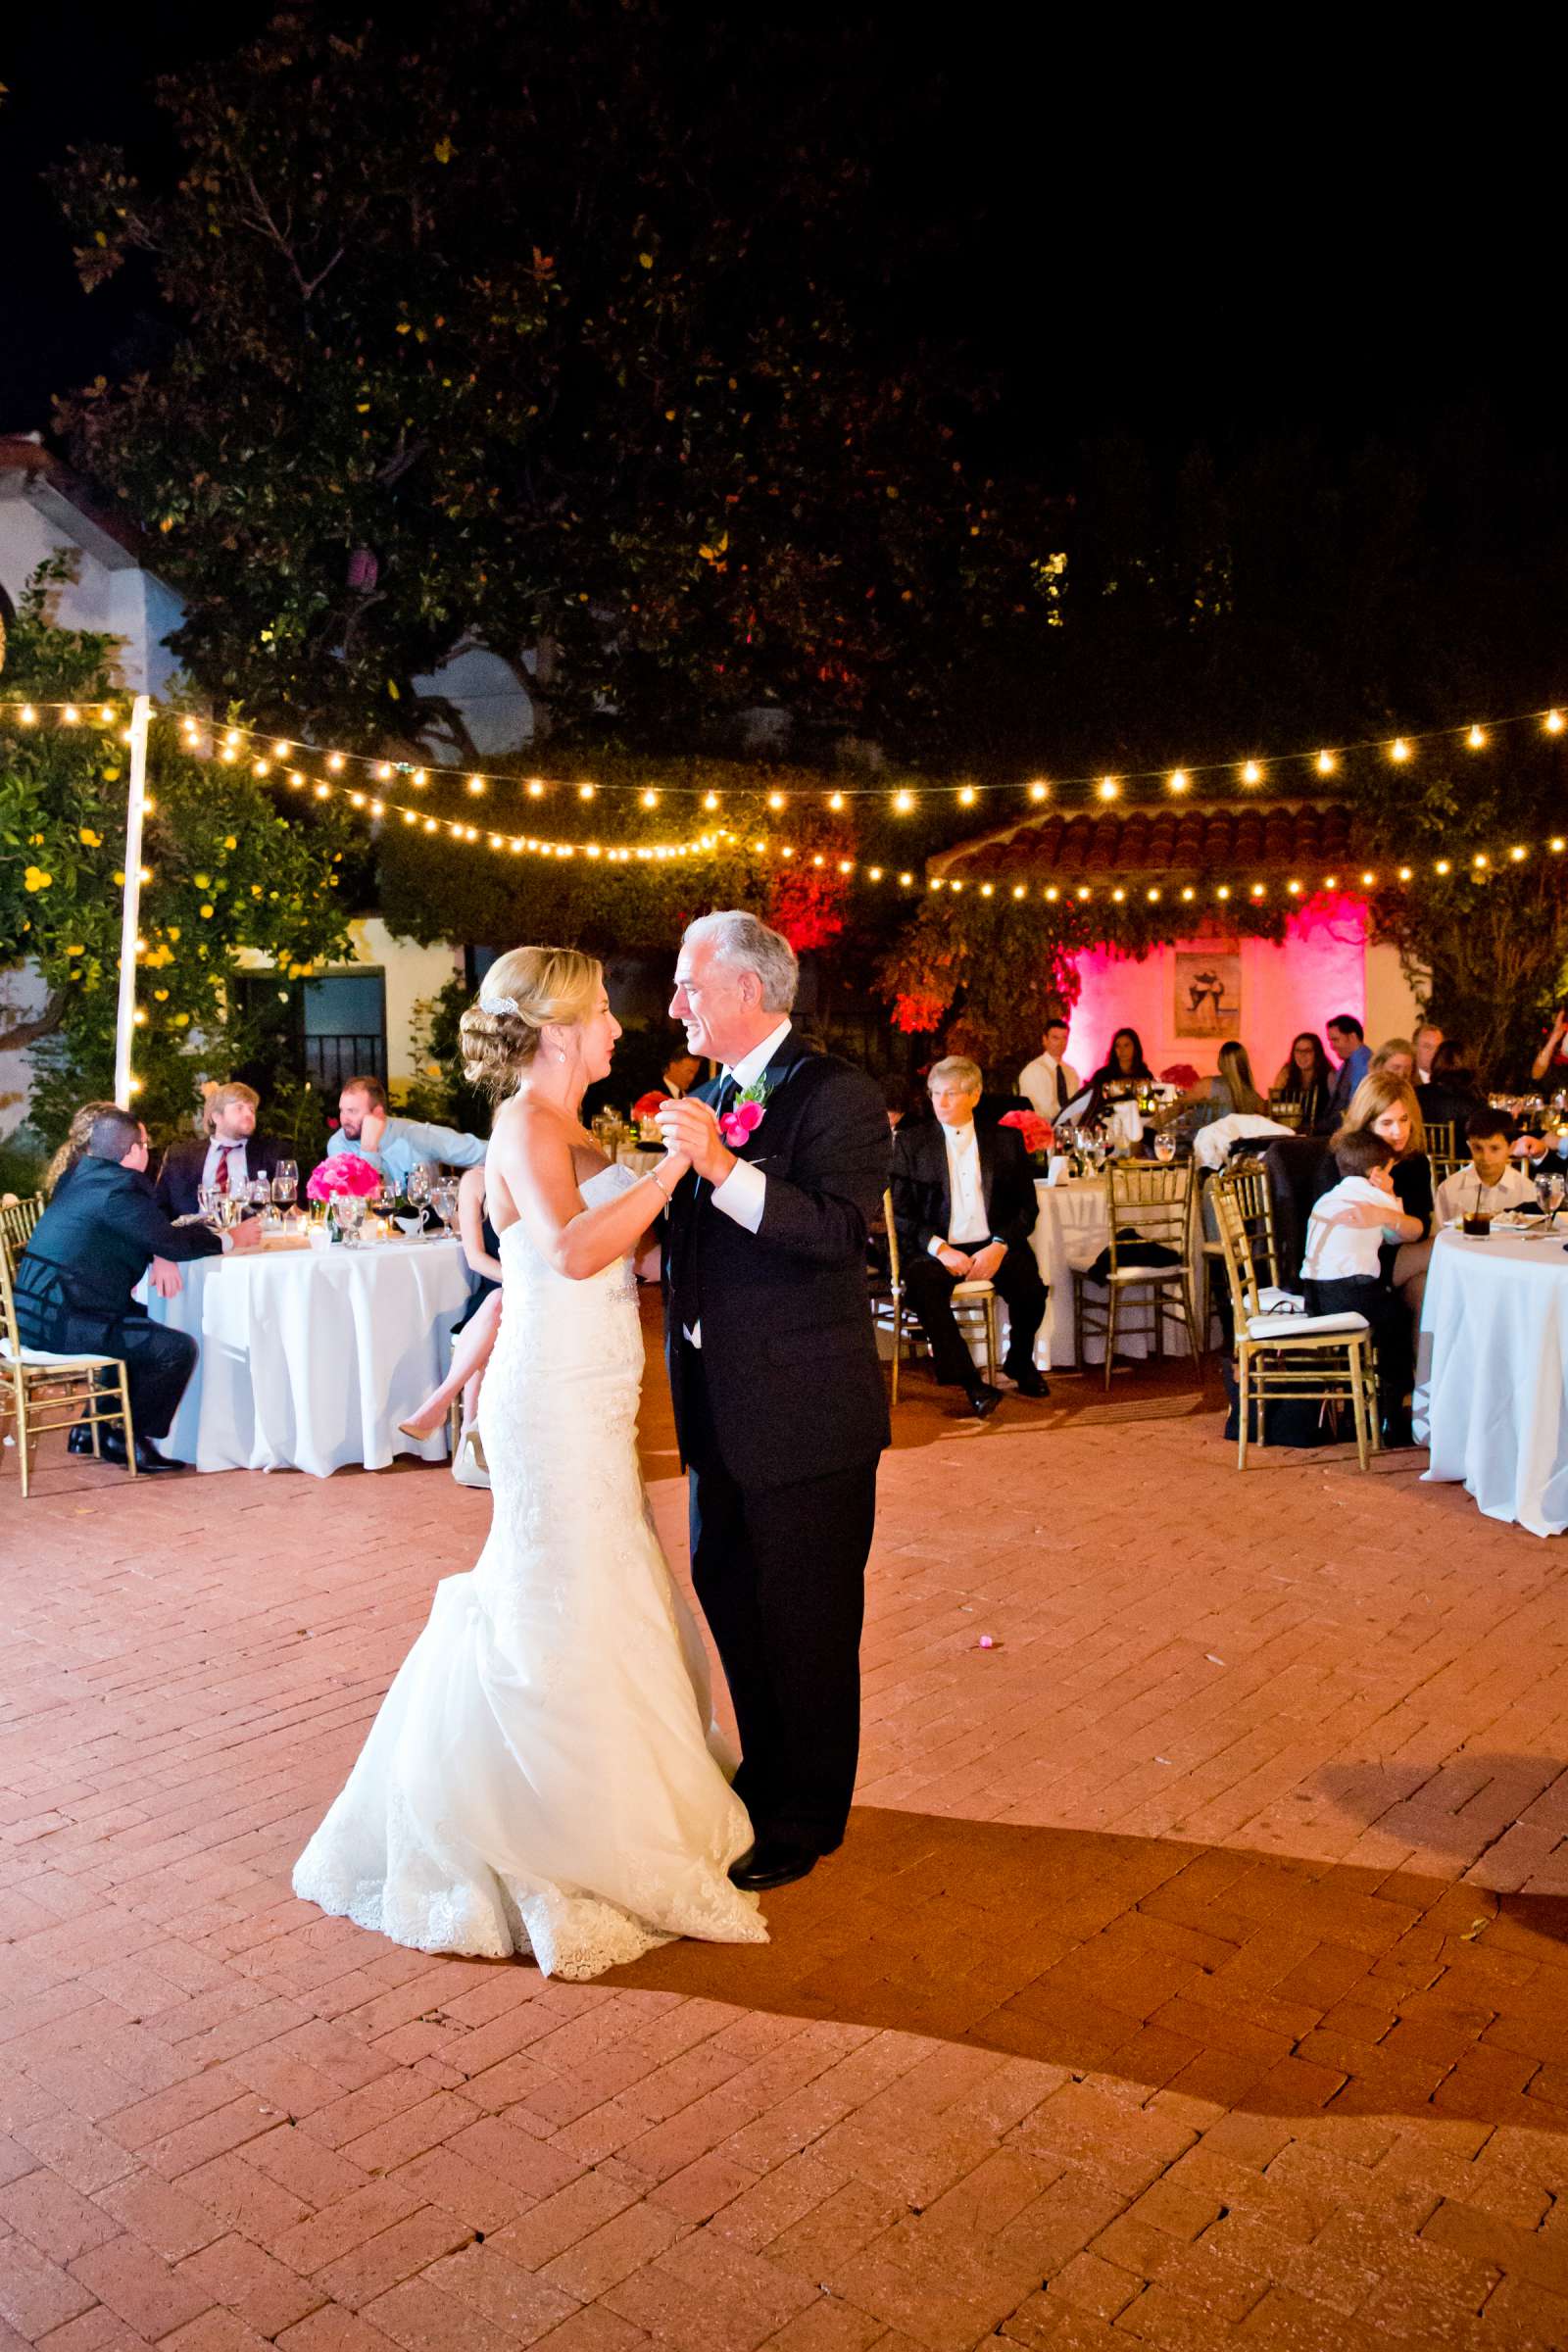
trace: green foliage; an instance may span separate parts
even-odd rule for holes
[[[1373,912],[1378,934],[1396,946],[1419,998],[1479,1071],[1497,1087],[1522,1086],[1568,979],[1568,852],[1553,854],[1546,845],[1565,825],[1564,756],[1553,741],[1511,734],[1484,756],[1439,751],[1393,771],[1366,773],[1360,795],[1384,872],[1408,867],[1409,882],[1375,893]],[[1515,845],[1529,851],[1518,862],[1507,855]]]
[[[142,854],[152,877],[142,891],[143,956],[138,984],[137,1106],[160,1133],[185,1125],[201,1074],[224,1075],[247,1054],[253,1035],[228,984],[243,960],[276,963],[281,983],[346,952],[347,924],[338,882],[345,834],[332,816],[279,815],[267,789],[243,767],[191,758],[168,718],[156,721],[148,760],[151,799]],[[45,1135],[59,1135],[79,1101],[112,1094],[128,756],[117,728],[94,724],[22,729],[13,718],[0,737],[0,952],[36,964],[50,992],[52,1029],[33,1048],[33,1120]],[[108,639],[56,628],[48,617],[49,593],[61,575],[54,565],[28,583],[10,636],[4,681],[8,697],[79,698],[85,710],[111,692]]]
[[[398,1108],[411,1117],[453,1127],[461,1132],[480,1136],[489,1135],[492,1113],[489,1099],[464,1078],[459,1031],[462,1015],[471,1003],[473,992],[455,976],[433,998],[421,1001],[415,1008],[415,1027],[411,1044],[419,1074],[398,1092]]]
[[[397,12],[291,11],[231,59],[194,66],[161,85],[182,170],[172,194],[149,195],[114,150],[79,154],[57,178],[88,287],[144,254],[183,331],[157,374],[85,391],[63,410],[80,454],[162,542],[159,564],[187,602],[179,651],[207,689],[266,716],[379,735],[417,726],[413,681],[467,631],[509,656],[541,646],[540,687],[558,725],[602,726],[607,699],[628,740],[689,744],[711,719],[773,703],[808,729],[871,731],[892,744],[942,733],[962,662],[961,629],[1036,593],[1021,507],[962,469],[954,426],[976,401],[969,371],[938,364],[902,332],[887,274],[915,302],[924,257],[891,234],[877,162],[890,130],[866,93],[868,29],[774,15],[675,20],[653,0],[455,0],[406,32]]]

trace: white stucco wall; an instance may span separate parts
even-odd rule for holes
[[[163,640],[182,620],[182,610],[174,592],[122,550],[119,564],[107,564],[21,495],[0,495],[0,582],[15,605],[40,563],[63,551],[74,558],[77,576],[53,590],[48,612],[62,627],[108,632],[119,640],[113,659],[116,680],[123,691],[163,694],[179,666]]]
[[[389,1080],[396,1082],[416,1074],[412,1039],[416,1004],[431,998],[464,969],[462,951],[444,942],[425,947],[393,935],[378,916],[355,921],[350,929],[358,963],[381,966],[384,977]]]

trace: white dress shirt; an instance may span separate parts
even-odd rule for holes
[[[1470,1213],[1494,1214],[1522,1206],[1539,1207],[1533,1178],[1520,1167],[1508,1166],[1496,1185],[1485,1186],[1473,1164],[1449,1175],[1438,1188],[1434,1208],[1440,1227]]]
[[[943,1124],[949,1174],[950,1211],[947,1245],[969,1246],[990,1238],[977,1132],[972,1118],[959,1125]],[[931,1254],[937,1254],[944,1243],[934,1235],[928,1248]]]
[[[754,1235],[760,1230],[765,1203],[766,1176],[759,1165],[738,1159],[727,1177],[712,1190],[711,1204]],[[720,1083],[733,1078],[738,1094],[756,1084],[789,1034],[791,1022],[787,1016],[770,1034],[734,1064],[721,1067]],[[701,1348],[701,1322],[683,1333],[693,1347]]]
[[[1071,1066],[1044,1052],[1020,1070],[1017,1091],[1026,1097],[1037,1113],[1052,1120],[1075,1099],[1081,1090],[1081,1080]]]
[[[1396,1241],[1400,1238],[1393,1222],[1403,1214],[1397,1199],[1362,1177],[1346,1177],[1322,1196],[1310,1210],[1306,1250],[1301,1268],[1302,1277],[1322,1281],[1378,1277],[1380,1247],[1384,1240]]]
[[[216,1187],[219,1180],[218,1172],[220,1157],[227,1155],[227,1183],[230,1196],[239,1197],[246,1192],[251,1181],[247,1155],[248,1139],[225,1141],[215,1136],[210,1141],[201,1181],[205,1187]]]

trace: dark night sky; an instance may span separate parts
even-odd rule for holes
[[[1555,445],[1563,438],[1556,364],[1562,295],[1546,60],[1512,59],[1493,86],[1472,56],[1446,86],[1440,65],[1421,85],[1359,52],[1268,63],[1235,51],[1159,50],[1129,17],[1098,36],[1017,26],[1017,12],[977,6],[945,14],[934,50],[906,12],[887,11],[888,84],[937,74],[944,90],[937,136],[910,135],[898,200],[946,229],[950,260],[915,296],[923,323],[963,340],[977,368],[1003,380],[997,450],[1061,475],[1080,437],[1124,425],[1170,449],[1200,436],[1220,447],[1277,423],[1317,425],[1334,437],[1400,430],[1481,396],[1527,441]],[[74,141],[120,140],[151,176],[169,166],[147,81],[191,56],[234,44],[270,13],[244,0],[104,7],[39,0],[0,34],[0,77],[12,93],[0,117],[0,431],[47,426],[51,392],[126,364],[152,304],[151,278],[137,270],[88,299],[75,287],[66,234],[36,174]]]

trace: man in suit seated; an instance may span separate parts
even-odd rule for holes
[[[1048,1298],[1027,1240],[1039,1213],[1033,1179],[1020,1137],[1012,1128],[975,1126],[975,1109],[982,1094],[982,1072],[967,1058],[951,1056],[935,1064],[928,1079],[935,1122],[901,1126],[894,1140],[892,1194],[905,1289],[930,1346],[937,1380],[964,1388],[973,1413],[983,1418],[996,1410],[1002,1392],[979,1377],[950,1302],[956,1284],[968,1279],[988,1279],[1009,1309],[1009,1345],[1004,1368],[1021,1395],[1042,1398],[1050,1393],[1033,1363],[1033,1348]]]
[[[205,1136],[174,1141],[166,1151],[156,1185],[157,1203],[170,1220],[199,1213],[199,1192],[205,1187],[237,1199],[246,1199],[251,1182],[263,1176],[270,1183],[285,1148],[274,1139],[255,1133],[260,1098],[252,1088],[237,1081],[215,1087],[206,1094],[203,1109]]]
[[[14,1286],[20,1339],[24,1345],[58,1352],[103,1354],[125,1362],[138,1471],[157,1472],[183,1468],[159,1452],[153,1441],[166,1436],[197,1359],[197,1344],[189,1336],[155,1323],[132,1296],[155,1255],[177,1262],[258,1244],[259,1221],[246,1220],[220,1235],[202,1224],[173,1227],[159,1207],[149,1179],[146,1132],[133,1116],[117,1108],[100,1114],[70,1184],[56,1192],[17,1262]],[[99,1426],[103,1454],[112,1461],[126,1461],[125,1432],[114,1423]],[[84,1421],[69,1432],[72,1452],[92,1452],[91,1431]]]

